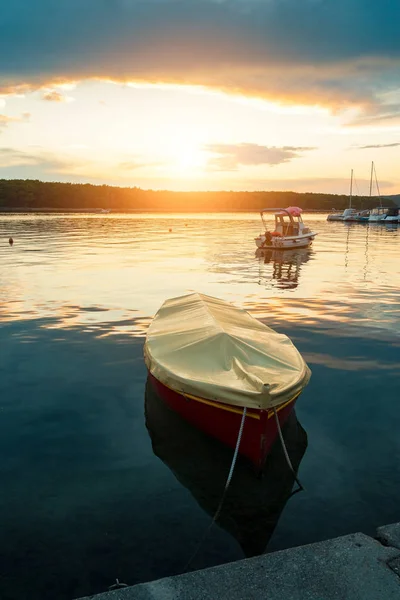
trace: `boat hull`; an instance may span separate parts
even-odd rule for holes
[[[311,234],[303,237],[294,237],[290,238],[276,237],[272,238],[271,243],[265,243],[265,239],[266,239],[264,235],[258,236],[255,240],[256,245],[258,249],[288,250],[292,250],[296,248],[306,248],[311,246],[313,239],[314,241],[315,234]]]
[[[158,394],[172,410],[178,413],[186,420],[207,434],[217,439],[226,445],[234,449],[236,445],[243,413],[243,407],[236,407],[191,396],[183,395],[167,387],[149,373],[149,380]],[[267,457],[278,436],[278,430],[273,410],[262,410],[248,409],[246,416],[242,437],[239,449],[239,453],[249,459],[258,474],[262,471]],[[293,410],[299,393],[293,399],[277,408],[277,413],[281,428]]]
[[[344,223],[368,223],[369,221],[369,217],[353,216],[355,217],[348,217],[344,219],[343,220]]]
[[[329,214],[327,218],[327,221],[343,221],[348,220],[353,216],[356,214],[356,210],[353,208],[349,207],[342,212],[344,213],[338,213],[334,212]]]
[[[370,223],[393,224],[398,224],[399,222],[399,217],[385,216],[385,215],[382,217],[370,217],[369,220]]]

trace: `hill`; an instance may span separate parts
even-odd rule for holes
[[[339,195],[319,193],[300,193],[288,191],[277,192],[273,191],[236,192],[232,191],[202,192],[184,192],[144,190],[136,187],[130,188],[101,185],[45,182],[37,180],[12,180],[0,179],[0,211],[27,210],[84,210],[109,209],[113,211],[211,212],[236,211],[257,211],[266,207],[284,207],[292,205],[298,206],[306,210],[330,211],[333,207],[337,210],[347,208],[349,200],[347,195]],[[370,208],[376,206],[379,202],[376,197],[353,197],[353,206],[360,208]],[[386,202],[391,206],[395,203],[389,197]]]

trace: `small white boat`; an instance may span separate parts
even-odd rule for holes
[[[256,247],[262,249],[273,249],[282,250],[309,247],[317,234],[309,229],[303,222],[301,217],[302,209],[298,207],[287,207],[289,208],[265,209],[260,212],[265,231],[255,238]],[[265,218],[265,213],[274,212],[275,222],[275,227],[273,231],[269,230]]]
[[[368,210],[355,211],[351,214],[344,216],[343,221],[344,222],[350,222],[367,223],[369,220],[370,210],[366,209]]]
[[[353,208],[348,208],[343,211],[343,213],[336,212],[336,211],[329,214],[327,218],[327,221],[339,221],[341,222],[346,220],[350,220],[351,217],[356,214],[356,210]]]

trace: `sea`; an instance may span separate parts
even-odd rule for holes
[[[360,531],[373,536],[378,526],[400,521],[400,226],[328,222],[325,214],[304,214],[305,223],[318,233],[311,249],[257,253],[254,238],[262,231],[259,216],[253,213],[196,214],[0,214],[0,599],[5,600],[67,600],[108,590],[117,581],[130,585]],[[312,370],[311,381],[297,402],[296,419],[285,434],[302,489],[290,479],[279,449],[275,449],[264,478],[259,480],[239,461],[221,518],[209,528],[226,480],[232,452],[178,420],[150,391],[143,359],[143,342],[151,319],[166,299],[196,291],[230,301],[292,339]]]

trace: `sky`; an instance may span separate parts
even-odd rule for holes
[[[350,173],[354,170],[354,193],[369,194],[371,162],[375,163],[380,193],[400,194],[400,173],[397,167],[400,150],[400,2],[392,0],[152,0],[4,0],[0,17],[0,177],[133,186],[149,189],[196,190],[285,190],[340,193],[349,193]]]

